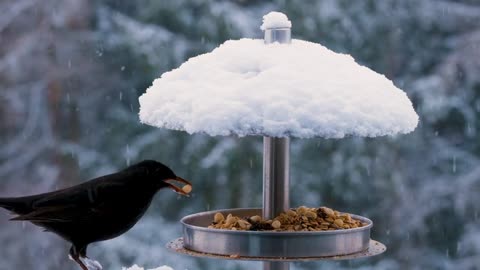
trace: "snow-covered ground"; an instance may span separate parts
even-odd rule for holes
[[[136,265],[133,266],[128,268],[124,268],[121,270],[174,270],[174,269],[168,266],[161,266],[157,268],[145,269]]]

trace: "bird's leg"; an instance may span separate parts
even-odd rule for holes
[[[79,260],[81,260],[86,266],[88,270],[102,270],[103,268],[99,262],[95,260],[93,260],[87,257],[80,257]]]
[[[86,265],[89,270],[102,270],[103,268],[101,264],[98,261],[90,259],[86,254],[87,250],[87,247],[83,247],[85,248],[80,249],[80,260]]]
[[[69,255],[70,259],[76,262],[82,269],[83,270],[90,270],[80,259],[80,255],[77,251],[76,247],[74,246],[73,245],[70,249]]]

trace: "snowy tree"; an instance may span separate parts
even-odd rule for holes
[[[157,129],[139,124],[137,98],[162,73],[178,66],[190,57],[207,52],[227,40],[244,37],[261,38],[259,27],[262,15],[271,10],[286,12],[293,23],[293,37],[320,43],[338,52],[351,54],[357,61],[385,75],[406,92],[413,101],[420,118],[420,126],[410,135],[372,139],[350,138],[339,140],[292,140],[292,205],[324,205],[367,216],[374,221],[373,238],[386,243],[389,253],[368,260],[334,263],[310,263],[294,264],[298,269],[379,269],[475,269],[480,259],[479,228],[480,155],[478,135],[480,110],[479,96],[480,86],[480,4],[474,0],[387,0],[257,1],[253,0],[101,1],[18,0],[1,2],[0,35],[0,140],[0,196],[11,196],[46,191],[74,184],[121,168],[130,163],[148,158],[160,160],[194,183],[194,196],[188,200],[166,193],[158,196],[146,218],[130,232],[115,240],[92,246],[92,256],[101,260],[107,270],[136,263],[152,267],[167,264],[179,269],[250,269],[257,264],[231,262],[219,265],[213,261],[174,256],[163,248],[164,244],[180,233],[178,219],[187,214],[209,209],[261,206],[262,138],[211,137]],[[31,226],[7,222],[8,215],[0,213],[0,229],[2,269],[75,269],[66,256],[68,247],[62,241]]]

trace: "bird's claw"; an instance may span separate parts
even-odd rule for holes
[[[97,261],[87,258],[80,258],[80,259],[85,265],[89,270],[102,270],[103,268],[101,264]]]

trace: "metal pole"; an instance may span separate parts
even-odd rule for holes
[[[290,263],[288,262],[264,262],[263,265],[263,270],[288,270],[290,269],[289,266]]]
[[[290,44],[291,42],[291,28],[284,27],[286,28],[281,28],[265,29],[264,36],[264,43],[266,44],[270,44],[276,42],[283,44]]]
[[[264,166],[263,171],[263,214],[264,218],[269,219],[273,218],[279,214],[289,209],[289,138],[280,138],[264,137],[264,151],[263,162]]]
[[[289,138],[282,138],[264,137],[263,175],[263,217],[269,219],[275,217],[280,213],[290,208],[289,194],[289,159],[290,153],[289,142]],[[272,29],[265,29],[264,41],[266,45],[274,42],[283,43],[291,43],[291,28],[274,28]],[[290,270],[289,262],[263,262],[263,270]]]

